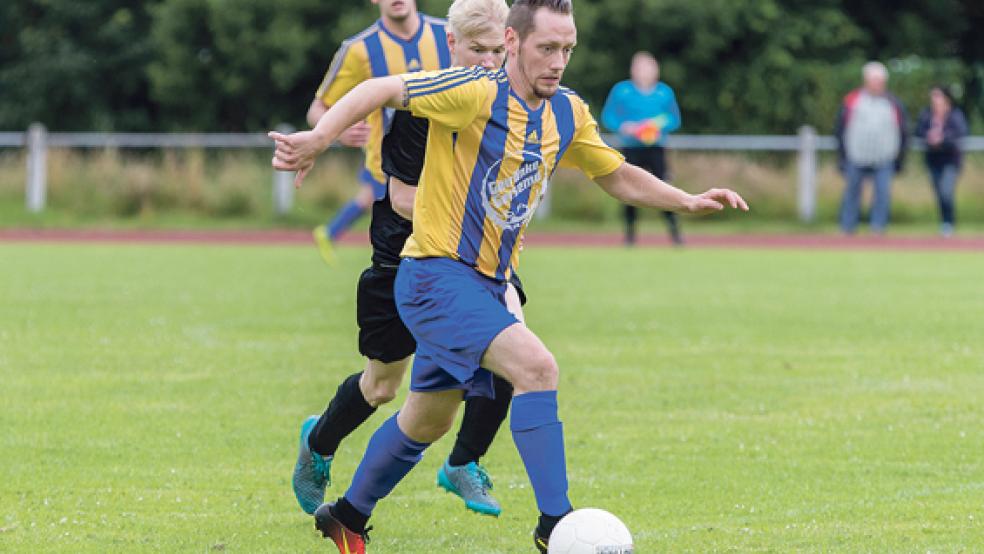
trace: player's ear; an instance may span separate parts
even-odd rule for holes
[[[520,41],[518,34],[512,27],[507,27],[505,30],[505,45],[507,53],[511,56],[515,56],[518,55],[518,49]]]
[[[450,54],[453,60],[455,56],[455,52],[456,40],[454,33],[449,30],[446,33],[447,42]]]

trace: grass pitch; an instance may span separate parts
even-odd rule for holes
[[[972,552],[984,548],[984,316],[984,257],[975,254],[529,249],[521,272],[531,297],[527,319],[556,355],[562,368],[561,416],[565,424],[572,498],[578,506],[599,506],[619,515],[633,532],[639,552],[772,551]],[[330,550],[295,503],[289,484],[302,417],[320,411],[342,378],[360,368],[354,320],[354,284],[368,257],[366,250],[343,250],[341,268],[324,268],[313,248],[0,244],[0,552],[325,552]],[[533,496],[507,430],[485,458],[505,510],[499,520],[473,515],[434,486],[434,475],[453,438],[442,439],[376,512],[370,552],[532,552]],[[341,446],[329,498],[343,492],[372,430],[400,404],[386,406]]]

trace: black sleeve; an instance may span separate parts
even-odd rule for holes
[[[904,106],[898,98],[892,97],[898,112],[900,137],[901,141],[899,151],[895,163],[895,168],[896,172],[901,172],[904,166],[909,147],[909,129],[908,116]]]
[[[951,136],[954,141],[964,138],[969,134],[969,125],[963,112],[958,108],[952,108],[950,115],[950,117],[953,121],[952,132]]]
[[[845,123],[847,116],[847,108],[842,104],[835,121],[834,130],[834,136],[837,143],[838,165],[839,170],[843,172],[845,168],[846,158],[846,152],[844,143]]]
[[[424,161],[429,122],[425,119],[414,117],[407,111],[397,110],[394,115],[389,131],[384,138],[381,150],[382,158],[382,169],[384,173],[412,186],[417,186]]]

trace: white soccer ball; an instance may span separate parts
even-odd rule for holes
[[[632,537],[626,526],[614,515],[604,510],[592,508],[585,508],[574,511],[567,515],[556,525],[549,538],[548,554],[633,554],[634,550]]]

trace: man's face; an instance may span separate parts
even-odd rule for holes
[[[887,78],[883,75],[879,73],[872,73],[864,76],[864,87],[870,94],[877,95],[883,94],[886,90]]]
[[[379,5],[381,15],[385,18],[398,21],[404,20],[410,16],[415,9],[415,0],[371,0],[373,4]]]
[[[640,85],[648,87],[656,84],[659,79],[659,65],[653,58],[643,55],[638,55],[633,57],[630,69],[630,73],[632,81]]]
[[[504,29],[498,28],[476,36],[459,38],[449,32],[448,39],[449,45],[452,55],[452,61],[453,65],[462,67],[479,66],[489,70],[497,70],[502,66],[505,56]]]
[[[540,98],[548,98],[554,95],[559,88],[562,76],[576,43],[576,29],[573,16],[569,14],[558,14],[548,9],[540,8],[534,15],[535,27],[524,40],[520,41],[518,36],[513,33],[507,39],[511,56],[516,56],[518,67],[526,81],[530,84],[535,95]]]

